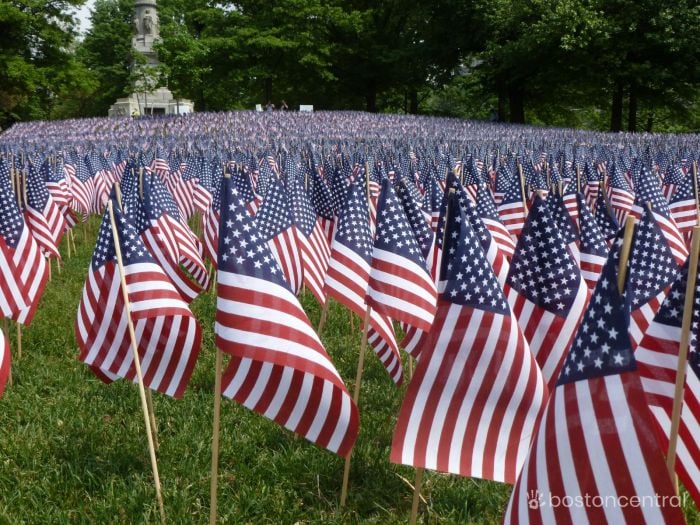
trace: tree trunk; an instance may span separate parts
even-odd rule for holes
[[[646,132],[651,133],[653,129],[654,115],[654,113],[650,111],[647,116],[646,128]]]
[[[621,83],[617,81],[612,95],[611,116],[611,125],[610,130],[613,132],[620,132],[622,129],[622,122],[623,88]]]
[[[629,96],[628,119],[628,131],[633,132],[637,132],[637,118],[638,102],[636,90],[636,85],[632,82],[629,87]]]
[[[365,96],[366,98],[366,112],[377,113],[377,101],[376,82],[373,78],[368,83]]]
[[[509,107],[510,119],[510,123],[525,123],[524,104],[524,88],[520,85],[515,85],[508,88]]]
[[[409,95],[409,114],[418,114],[419,103],[417,90],[411,87]]]
[[[272,97],[273,81],[272,77],[267,77],[265,80],[265,98],[266,102],[270,102],[272,101]]]
[[[498,93],[497,122],[506,122],[507,118],[506,99],[507,99],[505,91],[503,88],[499,88]]]

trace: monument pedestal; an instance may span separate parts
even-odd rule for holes
[[[144,93],[145,92],[132,93],[128,97],[119,99],[110,107],[108,116],[112,117],[123,116],[130,116],[136,113],[140,115],[148,115],[153,114],[170,115],[194,113],[194,103],[186,99],[175,99],[169,89],[165,87],[161,87],[152,92]]]

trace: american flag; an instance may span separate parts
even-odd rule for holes
[[[626,293],[631,303],[630,335],[632,340],[632,349],[636,349],[648,327],[665,298],[678,273],[678,267],[654,214],[646,210],[637,224],[633,243],[629,257],[629,282]]]
[[[9,342],[5,334],[0,329],[0,398],[4,391],[7,380],[9,376],[11,364],[11,355]]]
[[[422,208],[430,225],[434,233],[437,229],[444,194],[444,190],[441,186],[438,180],[434,177],[430,177],[427,183],[426,198],[424,199]]]
[[[212,201],[209,208],[202,218],[203,225],[202,242],[202,246],[204,254],[210,261],[215,269],[217,264],[218,242],[218,236],[220,213],[220,200],[221,186],[223,183],[223,178],[213,186],[212,193]],[[235,171],[233,177],[236,177]]]
[[[303,271],[303,279],[320,304],[325,304],[326,298],[324,290],[324,282],[330,256],[330,246],[323,228],[322,221],[318,218],[301,179],[292,173],[288,180],[288,185],[291,209],[295,227],[295,232],[298,248],[301,252]]]
[[[242,199],[246,202],[246,207],[250,216],[255,216],[262,202],[262,197],[254,191],[249,172],[244,166],[243,168],[234,170],[233,179]],[[216,182],[219,186],[221,182],[220,180]]]
[[[554,225],[567,246],[572,257],[575,263],[579,265],[580,261],[579,244],[580,242],[578,229],[575,223],[566,207],[562,196],[556,194],[552,194],[547,198],[546,203]]]
[[[61,258],[57,247],[67,226],[63,214],[48,192],[45,182],[32,165],[26,173],[26,206],[24,214],[26,222],[37,242],[46,255]]]
[[[196,209],[204,214],[209,208],[212,200],[212,194],[210,190],[213,183],[213,177],[210,163],[205,159],[197,159],[191,158],[186,164],[176,190],[178,194],[185,192],[187,203],[182,195],[176,198],[176,202],[183,202],[183,209],[187,209],[190,217]]]
[[[686,176],[686,174],[683,170],[680,164],[672,164],[666,172],[663,181],[662,191],[665,198],[670,201],[673,194]]]
[[[427,185],[426,197],[423,203],[423,209],[432,231],[437,235],[437,231],[442,209],[444,196],[443,188],[436,178],[431,176],[428,180]],[[434,242],[431,243],[430,250],[426,258],[427,266],[435,282],[437,282],[437,274],[439,270],[439,258],[441,255],[441,248],[437,245],[438,239],[434,238]]]
[[[639,218],[646,209],[650,205],[655,219],[658,224],[669,247],[678,265],[682,265],[685,261],[688,255],[688,250],[684,239],[672,218],[668,203],[663,196],[659,187],[657,178],[649,173],[646,168],[642,168],[636,187],[637,192],[634,205],[630,213]]]
[[[201,330],[192,313],[159,265],[150,255],[136,231],[116,205],[112,205],[118,238],[113,235],[109,213],[109,209],[105,211],[79,306],[75,327],[76,338],[80,349],[79,359],[86,364],[103,380],[107,382],[120,378],[137,381],[127,322],[129,314],[133,320],[138,346],[138,352],[145,386],[170,396],[181,397],[192,373],[201,346]],[[120,284],[120,270],[117,262],[115,242],[119,242],[130,306],[127,312]]]
[[[0,265],[2,269],[3,282],[0,286],[2,290],[2,306],[4,316],[11,318],[27,326],[31,323],[48,278],[48,264],[21,213],[10,186],[7,182],[0,185],[0,252]]]
[[[3,219],[0,223],[0,275],[4,276],[0,283],[0,317],[15,317],[29,306],[29,298],[19,276],[20,270],[15,266],[14,257],[14,251],[8,243],[14,244],[14,239],[21,233],[23,226],[21,214],[18,212],[15,197],[11,189],[9,177],[5,179],[0,173],[0,215]]]
[[[83,160],[76,156],[75,160],[72,164],[66,163],[64,167],[69,182],[69,186],[72,197],[71,208],[81,214],[83,223],[90,213],[95,189],[95,183],[88,170]]]
[[[342,456],[350,453],[358,432],[358,411],[344,384],[295,296],[292,292],[266,242],[257,230],[255,222],[248,214],[235,186],[230,179],[225,179],[223,188],[218,272],[216,328],[216,346],[232,356],[222,379],[222,394],[261,414],[309,440]]]
[[[165,186],[157,177],[144,175],[144,185],[148,182],[150,186],[149,194],[151,199],[149,210],[154,214],[149,219],[160,218],[160,227],[163,238],[168,243],[167,248],[176,254],[177,259],[187,270],[203,289],[207,289],[209,285],[209,275],[203,260],[203,250],[199,240],[182,218],[175,202]]]
[[[680,341],[689,263],[687,261],[647,331],[635,353],[644,390],[655,423],[656,435],[662,450],[668,450]],[[700,286],[696,285],[692,315],[691,334],[687,372],[683,392],[683,404],[678,432],[676,471],[684,486],[696,502],[700,501],[700,448],[698,444],[696,431],[700,424],[700,356],[697,345],[698,323],[700,319]]]
[[[562,197],[566,210],[567,210],[572,221],[576,224],[578,223],[578,195],[581,193],[576,191],[575,183],[569,183],[564,189]]]
[[[593,290],[603,269],[609,251],[606,239],[596,221],[594,216],[588,208],[582,194],[577,194],[578,198],[579,214],[580,262],[581,273],[589,288]]]
[[[183,180],[182,175],[179,170],[169,172],[165,184],[169,192],[172,196],[177,206],[179,213],[186,221],[194,214],[195,208],[193,194],[193,187],[196,183],[186,184]]]
[[[396,195],[389,180],[384,178],[378,203],[377,235],[374,242],[367,294],[367,304],[376,310],[398,321],[428,332],[432,325],[436,309],[436,290],[434,282],[427,270],[425,260],[413,234],[400,201]]]
[[[101,213],[108,199],[112,186],[118,180],[110,170],[103,155],[98,151],[92,148],[85,157],[85,163],[94,185],[94,190],[92,194],[91,211],[95,213]]]
[[[681,507],[671,504],[659,505],[661,498],[667,503],[676,494],[664,462],[664,456],[652,434],[646,403],[627,334],[627,318],[624,300],[617,291],[617,252],[613,252],[609,258],[556,386],[550,398],[533,440],[529,455],[513,491],[503,522],[508,524],[581,523],[684,523]],[[630,505],[631,497],[647,504]],[[579,504],[562,504],[566,501],[579,501]]]
[[[444,257],[442,261],[436,321],[421,350],[418,368],[410,383],[400,411],[392,443],[391,462],[463,475],[513,483],[527,454],[531,436],[547,395],[543,377],[467,220],[452,196],[449,207]]]
[[[326,293],[346,306],[358,315],[364,318],[366,310],[365,300],[371,266],[372,250],[372,239],[369,227],[369,215],[364,184],[353,183],[349,188],[345,204],[338,219],[337,231],[331,246],[331,256],[325,282]],[[392,379],[397,384],[401,384],[403,377],[403,370],[391,320],[373,309],[371,313],[368,341]]]
[[[63,210],[70,205],[70,192],[61,159],[54,167],[47,159],[42,166],[42,171],[45,175],[46,185],[48,191],[55,203]]]
[[[669,205],[670,214],[682,234],[688,234],[697,223],[698,211],[698,206],[695,193],[694,175],[689,172],[677,185],[676,191],[672,195]]]
[[[434,234],[430,226],[429,222],[418,201],[410,189],[411,182],[404,177],[397,180],[394,184],[394,189],[403,206],[405,214],[423,258],[426,260],[430,252]]]
[[[303,282],[303,266],[301,249],[297,243],[294,223],[289,204],[288,192],[277,176],[273,175],[269,180],[268,190],[260,207],[255,217],[256,225],[261,236],[267,241],[272,252],[280,266],[286,279],[295,295],[300,292]]]
[[[505,287],[506,280],[510,266],[510,262],[505,253],[500,247],[487,227],[481,217],[474,202],[469,197],[467,192],[455,177],[450,174],[447,178],[447,187],[451,189],[455,189],[459,205],[469,222],[474,233],[479,240],[483,251],[495,275],[498,282],[502,289]],[[440,231],[444,233],[444,220],[441,220],[441,224]],[[444,202],[446,210],[448,198],[446,198]],[[440,240],[439,248],[441,249],[442,245]]]
[[[6,160],[0,157],[0,186],[6,186],[12,188],[12,184],[11,180],[12,176],[10,166]]]
[[[515,244],[509,232],[500,219],[494,202],[491,193],[486,185],[481,184],[477,190],[476,199],[476,208],[479,216],[491,235],[498,248],[508,260],[513,256],[515,249]]]
[[[582,185],[583,183],[583,192],[588,205],[593,210],[596,204],[602,178],[600,173],[592,161],[589,161],[584,164]]]
[[[501,162],[496,171],[496,176],[494,182],[494,201],[497,207],[502,203],[505,194],[512,184],[514,177],[512,170],[510,170],[506,162]]]
[[[620,229],[620,225],[612,212],[610,205],[605,192],[599,192],[598,199],[595,209],[595,219],[605,239],[609,242],[616,237]]]
[[[171,171],[169,162],[165,159],[165,155],[162,154],[162,151],[156,150],[151,163],[150,164],[150,168],[151,172],[155,174],[159,177],[161,181],[167,184],[168,179]]]
[[[136,199],[128,209],[128,216],[136,230],[140,234],[141,240],[151,255],[162,268],[184,301],[189,304],[202,291],[202,287],[193,281],[179,266],[179,253],[177,247],[177,243],[173,237],[171,228],[166,215],[160,211],[157,200],[153,198],[150,180],[150,176],[143,178],[142,188],[143,194],[143,199]]]
[[[608,193],[610,206],[614,216],[618,224],[623,224],[634,203],[635,195],[630,186],[626,178],[623,174],[623,168],[617,164],[613,163],[610,168],[609,173]]]
[[[513,239],[516,241],[521,232],[527,216],[527,209],[523,199],[521,179],[517,177],[511,180],[511,184],[505,192],[502,200],[498,208],[498,213],[503,223]]]
[[[569,254],[565,243],[554,225],[546,203],[542,198],[536,197],[518,242],[507,279],[507,296],[513,312],[549,387],[553,387],[567,352],[570,347],[589,298],[588,288],[575,262]]]
[[[336,219],[336,209],[334,205],[334,197],[332,192],[328,185],[314,169],[312,172],[312,202],[326,237],[327,241],[330,247],[335,231]]]

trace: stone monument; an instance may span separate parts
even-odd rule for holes
[[[118,99],[109,110],[109,116],[121,116],[151,114],[186,114],[194,111],[194,102],[184,99],[175,99],[171,91],[166,87],[152,88],[158,84],[157,80],[154,75],[160,63],[153,45],[159,40],[159,25],[156,0],[135,0],[134,8],[132,46],[135,55],[145,57],[142,63],[136,62],[131,66],[136,70],[143,70],[142,81],[137,82],[134,93],[125,98]]]

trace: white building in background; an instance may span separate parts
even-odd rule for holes
[[[143,72],[143,81],[137,84],[135,92],[124,98],[118,99],[109,110],[109,117],[136,115],[153,114],[169,115],[176,114],[185,114],[194,112],[194,103],[186,99],[175,99],[171,91],[166,87],[157,87],[157,81],[155,74],[160,63],[153,45],[159,40],[159,24],[156,0],[135,0],[134,16],[132,21],[133,27],[132,48],[137,56],[143,56],[146,60],[141,64],[135,63],[132,67]]]

